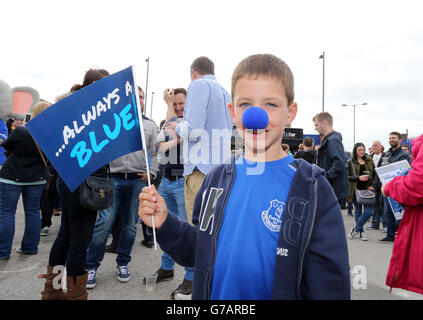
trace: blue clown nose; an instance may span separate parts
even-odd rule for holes
[[[246,110],[244,112],[242,116],[242,122],[245,128],[250,129],[256,130],[263,129],[267,126],[268,122],[268,117],[267,112],[262,109],[258,107],[252,106],[254,107],[250,107]]]

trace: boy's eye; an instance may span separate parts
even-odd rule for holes
[[[246,102],[245,103],[241,103],[239,106],[243,108],[247,108],[251,106],[251,104]]]
[[[272,108],[277,107],[277,105],[273,103],[270,103],[270,102],[266,104],[266,107],[271,107]]]

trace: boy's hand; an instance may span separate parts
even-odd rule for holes
[[[149,187],[144,187],[139,195],[139,205],[138,214],[139,216],[147,226],[152,227],[152,216],[154,216],[155,227],[156,229],[160,228],[163,223],[166,219],[168,212],[164,199],[160,196],[153,184]]]

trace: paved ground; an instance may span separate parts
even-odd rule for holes
[[[182,282],[184,271],[179,265],[175,267],[175,276],[173,280],[158,284],[155,291],[151,293],[146,291],[142,283],[142,279],[146,274],[154,271],[159,267],[161,258],[161,251],[146,248],[140,244],[142,237],[141,225],[139,224],[137,238],[133,250],[133,255],[130,267],[132,278],[129,282],[124,284],[119,282],[115,274],[115,254],[107,253],[97,275],[97,287],[89,291],[89,299],[102,300],[170,300],[170,293]],[[59,228],[60,222],[60,217],[53,217],[53,224],[48,237],[41,237],[38,254],[33,256],[23,256],[15,252],[19,245],[23,234],[24,222],[22,203],[20,201],[16,218],[16,229],[11,258],[7,261],[0,261],[0,300],[38,300],[45,281],[36,279],[36,275],[43,273],[48,262],[48,254]],[[366,275],[365,288],[362,282],[358,282],[356,277],[352,274],[352,300],[422,300],[423,296],[412,292],[395,289],[390,293],[388,288],[385,284],[385,279],[392,250],[392,244],[380,244],[375,241],[385,235],[380,231],[367,231],[369,241],[365,242],[358,239],[348,240],[351,269],[360,271],[360,275]],[[344,219],[346,230],[350,230],[354,223],[354,218],[347,216],[344,211]]]

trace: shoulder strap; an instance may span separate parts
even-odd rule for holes
[[[357,175],[355,169],[354,163],[352,159],[348,160],[350,161],[354,176],[356,176]]]
[[[39,146],[33,138],[33,140],[36,146],[43,161],[46,167],[48,167],[46,160],[43,153],[42,152]]]

